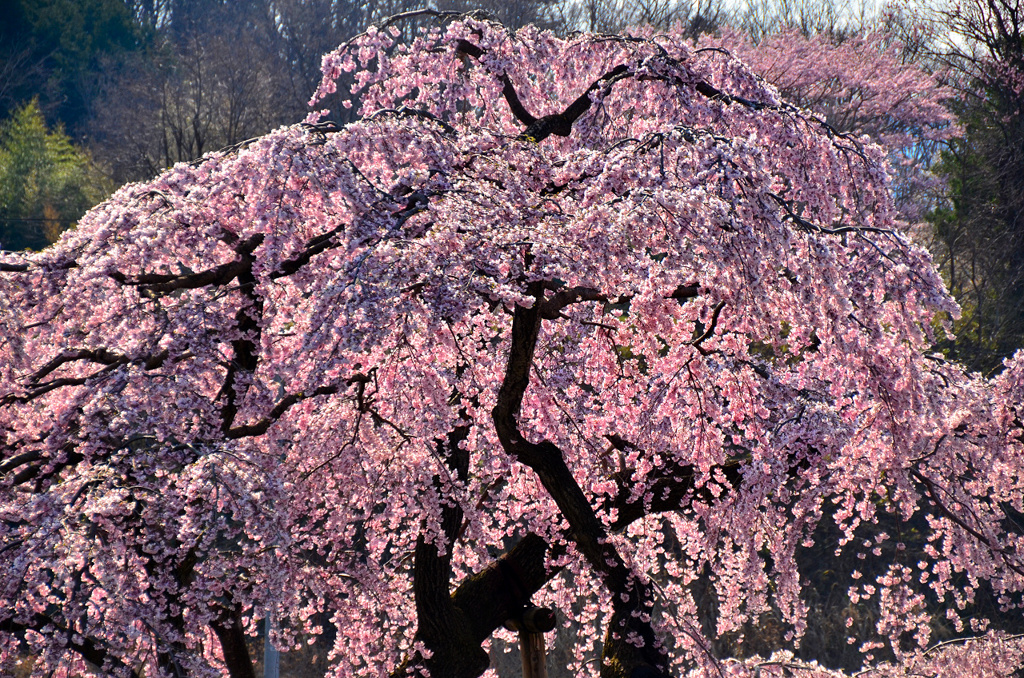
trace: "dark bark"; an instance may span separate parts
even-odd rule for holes
[[[533,357],[541,327],[545,284],[536,281],[527,288],[537,301],[529,308],[517,307],[514,314],[509,356],[504,378],[492,416],[499,439],[507,453],[536,472],[546,490],[555,501],[569,525],[569,536],[590,565],[601,577],[613,599],[613,614],[603,651],[602,674],[605,678],[627,678],[636,667],[652,666],[664,674],[669,670],[667,656],[658,648],[650,621],[653,610],[652,595],[648,585],[636,577],[607,538],[608,534],[565,462],[562,451],[550,441],[530,442],[523,437],[517,426],[524,394],[529,383]],[[640,647],[624,640],[631,634],[643,641]]]
[[[481,643],[525,606],[531,597],[558,573],[558,569],[546,567],[549,548],[547,542],[536,534],[529,533],[510,550],[481,572],[465,579],[452,595],[454,605],[461,610],[471,622],[471,630],[477,643]]]
[[[221,609],[218,619],[211,625],[220,643],[225,663],[231,678],[255,678],[255,670],[248,649],[240,612],[236,607]]]
[[[451,572],[450,554],[440,555],[436,547],[422,539],[417,544],[415,554],[414,583],[419,627],[417,635],[434,653],[425,663],[434,675],[457,676],[478,676],[487,668],[487,657],[479,646],[498,628],[521,612],[536,592],[558,573],[558,569],[547,567],[550,546],[537,535],[529,533],[514,547],[484,570],[466,579],[449,595]],[[457,429],[444,447],[450,468],[463,480],[468,474],[468,455],[452,443],[465,436],[466,429]],[[444,509],[442,525],[446,538],[450,543],[458,536],[464,515],[458,506]],[[412,657],[395,675],[417,675],[417,659]]]
[[[193,289],[213,285],[225,285],[251,269],[253,251],[262,243],[264,237],[261,233],[238,244],[235,248],[238,258],[210,269],[185,275],[152,273],[130,278],[119,272],[111,272],[110,277],[119,283],[139,287],[141,293],[150,297],[186,289]]]
[[[502,93],[515,118],[527,128],[519,136],[519,140],[527,140],[539,143],[551,135],[566,137],[570,136],[574,122],[587,112],[592,104],[591,94],[605,87],[610,87],[618,80],[628,76],[628,66],[619,65],[596,80],[579,96],[561,112],[538,118],[530,114],[520,99],[511,80],[506,73],[499,76],[503,86]],[[481,48],[465,40],[459,40],[456,46],[458,53],[475,58],[482,56],[484,52]]]
[[[339,389],[335,384],[318,388],[308,393],[295,393],[284,396],[271,410],[267,416],[255,423],[231,428],[226,433],[226,437],[230,439],[236,439],[245,437],[262,435],[286,412],[295,404],[309,398],[337,393]]]
[[[413,657],[408,668],[408,675],[418,675],[421,661],[433,676],[448,676],[452,678],[475,678],[489,666],[489,659],[472,633],[471,619],[455,604],[450,592],[452,550],[460,532],[464,516],[462,508],[457,504],[443,506],[441,523],[444,554],[438,549],[439,544],[429,543],[421,534],[415,547],[413,584],[417,613],[417,636],[432,653],[428,659]],[[445,460],[448,468],[461,483],[468,478],[469,454],[461,445],[468,435],[468,427],[455,428],[445,441],[437,443],[439,457]],[[434,482],[441,496],[445,495],[442,478],[438,475]]]
[[[503,85],[502,94],[515,118],[527,128],[517,138],[539,143],[551,135],[567,137],[571,135],[573,124],[588,111],[592,104],[591,95],[605,88],[609,88],[618,81],[631,76],[629,65],[620,64],[597,79],[579,96],[561,112],[538,118],[529,113],[519,97],[511,80],[506,73],[498,76]],[[777,107],[723,92],[706,81],[690,83],[680,81],[676,78],[669,78],[670,83],[685,87],[691,87],[701,96],[718,101],[726,105],[736,103],[753,110]],[[457,52],[468,57],[478,58],[484,54],[484,50],[462,38],[456,45]],[[817,119],[832,135],[845,137],[822,121]],[[664,59],[673,61],[665,54]],[[647,77],[641,79],[664,79]]]
[[[239,374],[253,375],[258,367],[261,329],[260,323],[263,312],[263,300],[256,290],[256,280],[251,268],[254,262],[250,249],[239,249],[240,260],[238,269],[231,276],[237,278],[240,292],[245,300],[236,313],[235,320],[240,336],[232,342],[233,359],[228,363],[226,375],[218,399],[223,397],[224,401],[221,411],[222,420],[221,425],[222,432],[229,437],[238,411],[237,401],[247,387],[236,384]]]
[[[440,599],[438,585],[423,595],[431,601],[422,614],[451,614],[462,627],[455,643],[444,637],[439,644],[444,644],[443,655],[435,655],[431,659],[430,668],[433,676],[479,676],[487,667],[487,658],[480,645],[508,620],[521,612],[529,603],[531,597],[559,572],[559,568],[548,568],[547,563],[550,555],[548,543],[536,534],[528,533],[512,548],[479,573],[465,578],[451,595],[449,604]],[[417,658],[413,657],[392,674],[392,678],[399,678],[417,675]],[[473,661],[472,665],[456,655],[457,651],[465,651]],[[421,618],[421,627],[440,628],[436,620],[424,625]],[[441,662],[442,657],[447,658],[451,664]],[[433,557],[428,552],[424,557]]]

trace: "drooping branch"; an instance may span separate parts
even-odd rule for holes
[[[196,289],[207,286],[227,284],[251,267],[253,251],[263,242],[264,234],[257,234],[242,242],[234,248],[239,257],[231,261],[206,270],[185,275],[165,274],[144,274],[133,278],[119,272],[110,272],[110,277],[121,284],[139,287],[141,293],[148,295],[159,295],[187,289]]]
[[[650,621],[653,605],[649,587],[635,576],[609,540],[607,532],[564,460],[563,452],[551,441],[532,442],[525,439],[517,427],[524,394],[528,386],[533,357],[542,322],[541,310],[545,284],[536,281],[528,286],[528,291],[537,301],[530,307],[517,306],[514,313],[508,361],[492,417],[499,440],[507,453],[536,472],[543,486],[556,503],[569,526],[568,535],[611,593],[613,604],[613,620],[605,643],[602,676],[621,678],[629,675],[634,668],[646,666],[667,674],[668,659],[658,644]],[[640,640],[640,647],[624,640],[631,636]]]
[[[62,627],[48,615],[36,612],[28,621],[17,621],[12,617],[0,621],[0,631],[13,634],[22,639],[28,631],[41,632],[45,629],[54,629],[65,639],[66,647],[73,651],[88,663],[107,674],[129,678],[139,678],[139,674],[130,666],[126,664],[110,651],[103,642],[91,637],[86,637],[77,632],[72,632]]]
[[[563,136],[571,134],[571,124],[590,108],[590,93],[605,85],[611,85],[616,81],[630,76],[628,66],[620,65],[605,74],[591,85],[586,92],[576,100],[564,111],[538,120],[528,113],[520,101],[511,82],[505,74],[500,75],[503,85],[503,95],[516,118],[528,128],[519,137],[539,141],[553,133]],[[822,118],[808,114],[789,104],[777,105],[753,100],[723,91],[705,80],[689,81],[674,76],[662,74],[658,75],[644,74],[637,77],[641,80],[660,80],[678,87],[691,87],[703,97],[727,105],[738,104],[750,110],[782,110],[820,126],[830,138],[837,138],[850,141],[854,148],[844,147],[866,160],[859,141],[854,135],[841,132]],[[457,51],[478,58],[483,54],[483,50],[465,40],[457,42]],[[655,45],[659,50],[661,58],[671,65],[679,65],[677,60],[669,56],[661,46]],[[617,38],[625,42],[638,42],[636,38]],[[530,130],[535,124],[538,129]]]
[[[336,237],[347,229],[349,224],[342,224],[327,232],[309,239],[302,251],[279,265],[277,269],[270,276],[272,280],[292,275],[311,261],[313,257],[331,248],[339,246]]]
[[[515,118],[527,128],[517,138],[539,143],[551,135],[567,137],[571,134],[573,124],[591,108],[592,95],[604,88],[610,88],[618,81],[633,75],[627,64],[620,64],[602,75],[561,112],[537,118],[529,113],[519,97],[511,80],[505,72],[497,76],[503,85],[502,94]],[[728,104],[737,103],[753,110],[774,107],[765,103],[753,101],[737,95],[731,95],[715,87],[706,81],[702,80],[691,85],[695,91],[706,98]],[[484,54],[484,50],[464,39],[456,41],[456,53],[477,59]],[[677,85],[687,85],[681,79],[662,76],[643,75],[640,80],[665,80]],[[662,57],[669,61],[675,61],[663,53]]]
[[[586,301],[608,302],[608,297],[594,288],[578,286],[559,290],[539,303],[539,314],[541,318],[552,320],[561,317],[561,312],[566,306]]]
[[[507,74],[503,73],[498,77],[503,86],[502,93],[514,117],[527,128],[519,135],[519,139],[533,141],[539,143],[551,135],[567,137],[571,134],[573,123],[588,111],[592,103],[591,95],[603,88],[612,86],[615,82],[627,76],[629,72],[627,65],[619,65],[601,76],[595,81],[578,97],[561,112],[537,118],[528,112],[519,97],[511,80]],[[477,58],[485,53],[481,48],[461,38],[456,44],[456,52]]]
[[[0,404],[7,404],[30,401],[58,388],[84,385],[90,380],[113,371],[119,367],[133,363],[141,363],[145,370],[152,370],[161,367],[170,354],[165,350],[153,355],[134,358],[105,348],[68,350],[52,359],[26,378],[25,383],[29,386],[24,394],[7,393],[0,400]],[[78,361],[86,361],[105,366],[90,374],[79,377],[61,377],[45,382],[40,381],[63,366]]]
[[[555,293],[538,302],[538,309],[540,318],[546,320],[555,320],[564,317],[561,312],[567,307],[578,303],[589,302],[599,302],[605,304],[622,305],[627,304],[633,299],[633,295],[627,294],[611,297],[595,288],[586,286],[576,286],[569,288],[564,288],[546,282],[545,289],[554,289]],[[678,285],[671,293],[664,295],[665,299],[673,299],[683,303],[698,296],[702,289],[699,284]],[[705,332],[705,336],[694,342],[695,346],[708,337],[713,329],[723,304],[719,304],[715,311],[709,332]]]
[[[702,343],[712,336],[717,326],[720,315],[725,304],[723,300],[717,304],[713,310],[712,318],[704,332],[697,338],[690,343],[702,354],[706,356],[709,352],[702,347]]]
[[[632,494],[630,473],[624,470],[613,476],[619,489],[609,503],[609,507],[615,510],[616,517],[609,527],[616,532],[626,529],[629,525],[649,514],[680,510],[694,500],[710,505],[716,498],[715,488],[709,483],[698,486],[697,482],[702,474],[695,465],[680,465],[669,462],[655,471],[649,489],[645,494],[651,498],[646,502],[643,496],[631,499]],[[738,490],[742,482],[742,471],[746,460],[740,456],[710,468],[708,472],[709,476],[725,483],[730,488]],[[616,435],[605,436],[617,450],[624,451],[635,446]]]
[[[176,565],[168,568],[137,542],[132,548],[151,580],[160,580],[169,574],[176,585],[163,591],[161,595],[170,607],[162,622],[174,632],[157,634],[156,657],[158,665],[167,674],[176,678],[186,678],[186,673],[179,659],[188,653],[183,641],[187,633],[186,618],[186,607],[181,598],[181,592],[189,587],[194,580],[195,568],[199,561],[195,548],[190,548]],[[130,514],[135,520],[145,514],[146,502],[138,497],[133,497],[134,511]],[[230,647],[223,650],[226,663],[230,655],[232,661],[237,661],[240,655]],[[172,549],[177,549],[182,545],[176,537],[171,537],[167,542]],[[220,616],[224,609],[220,602],[212,602],[212,607]],[[151,524],[157,533],[166,533],[165,525]],[[216,617],[212,630],[221,642],[219,635],[225,630],[216,628],[217,621]],[[137,524],[135,529],[144,529],[141,524]]]
[[[1013,555],[997,543],[989,536],[972,527],[962,518],[954,513],[940,495],[940,489],[934,481],[916,468],[910,468],[910,475],[922,485],[928,498],[936,507],[940,514],[962,529],[976,539],[990,551],[1000,557],[1008,568],[1020,575],[1024,575],[1024,565],[1018,562],[1013,562]],[[959,503],[953,498],[954,503]]]
[[[84,456],[77,452],[69,451],[63,461],[55,464],[47,464],[47,459],[41,455],[32,460],[40,462],[38,465],[26,466],[16,473],[10,480],[11,485],[16,487],[27,483],[33,480],[37,480],[37,484],[42,481],[56,476],[66,468],[74,466],[83,460]],[[40,477],[40,475],[45,467],[48,471]]]
[[[521,116],[515,112],[518,110],[525,114],[525,109],[519,101],[510,79],[504,73],[501,77],[503,82],[503,93],[518,120],[527,124],[527,128],[519,135],[520,139],[539,143],[551,135],[567,137],[571,134],[573,123],[589,110],[592,103],[591,95],[604,87],[609,87],[617,81],[628,75],[628,66],[620,65],[603,75],[565,109],[561,112],[536,119],[528,114]]]
[[[773,193],[767,194],[781,207],[785,214],[784,219],[793,223],[805,231],[814,232],[830,235],[840,235],[848,233],[875,233],[892,234],[892,229],[874,227],[862,225],[827,227],[818,225],[802,217],[794,208],[796,200],[785,200],[782,196]]]
[[[406,106],[402,106],[396,109],[381,109],[366,118],[372,120],[387,115],[393,115],[399,117],[413,117],[432,122],[436,124],[442,128],[449,137],[457,137],[457,131],[449,124],[440,118],[426,110],[418,109]]]
[[[500,79],[503,85],[502,93],[512,112],[516,119],[529,128],[537,122],[537,118],[528,112],[520,100],[516,92],[513,84],[507,74],[501,74]]]
[[[27,464],[40,460],[42,456],[41,452],[37,450],[31,450],[26,452],[16,455],[0,463],[0,480],[8,473],[15,469]]]
[[[65,442],[55,456],[38,448],[30,449],[6,460],[0,468],[0,480],[15,488],[35,479],[37,492],[45,480],[59,476],[67,468],[75,466],[85,458],[76,448],[77,443],[71,441],[80,430],[76,422],[68,427],[69,442]],[[43,442],[48,435],[45,434],[31,443],[36,444]],[[13,476],[8,475],[17,469]]]
[[[129,356],[103,348],[96,349],[81,349],[64,351],[47,363],[28,378],[29,383],[36,383],[63,365],[81,360],[112,366],[127,364],[134,361]],[[157,354],[134,360],[137,362],[141,362],[147,370],[158,369],[168,357],[168,352],[164,350]]]
[[[335,384],[321,387],[309,392],[288,394],[277,403],[265,417],[252,424],[233,427],[227,430],[225,434],[228,439],[237,439],[245,437],[262,435],[294,405],[310,398],[337,393],[339,389]]]
[[[279,264],[276,270],[269,276],[273,280],[292,275],[300,270],[309,263],[317,255],[328,250],[341,246],[343,240],[337,237],[350,228],[350,224],[344,223],[329,231],[313,237],[306,241],[301,251]],[[406,196],[401,202],[405,204],[402,209],[394,213],[388,212],[388,218],[394,220],[393,228],[397,228],[414,215],[422,211],[426,204],[427,197],[421,193],[416,192],[415,196]],[[379,209],[383,204],[383,200],[378,204],[374,204],[366,214],[380,214]],[[398,197],[385,194],[381,198],[391,201],[399,201]]]
[[[51,391],[68,386],[80,386],[86,384],[89,380],[112,371],[119,365],[113,363],[91,374],[81,377],[62,377],[41,384],[22,395],[7,394],[0,399],[0,404],[5,405],[16,403],[25,403],[35,399]]]

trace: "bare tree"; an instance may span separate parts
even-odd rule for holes
[[[0,111],[9,110],[19,103],[19,93],[29,81],[39,78],[44,71],[43,63],[34,55],[31,47],[21,41],[5,41],[0,37]]]
[[[555,9],[555,22],[570,29],[610,33],[618,32],[630,27],[647,26],[662,30],[678,25],[686,26],[686,31],[694,37],[702,33],[715,30],[729,19],[729,12],[722,0],[579,0],[559,3]]]
[[[863,30],[874,24],[878,16],[875,2],[871,0],[746,0],[745,6],[737,13],[736,26],[746,32],[757,42],[769,35],[788,29],[798,29],[805,35],[826,34],[838,39]]]
[[[270,3],[266,3],[262,14],[254,6],[212,11],[202,23],[179,16],[176,30],[161,35],[163,39],[151,54],[132,57],[110,66],[94,105],[88,131],[96,155],[118,181],[143,179],[176,162],[193,160],[207,152],[238,143],[283,124],[294,123],[306,114],[306,104],[315,82],[304,54],[288,49],[308,36],[298,34],[291,39],[270,17]],[[152,2],[139,11],[162,22],[162,12],[175,9],[169,3],[154,10]],[[324,44],[315,44],[312,48],[322,52]]]

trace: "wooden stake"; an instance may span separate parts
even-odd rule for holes
[[[534,633],[519,631],[519,638],[520,649],[523,668],[523,678],[547,678],[545,648],[545,642],[543,633]]]
[[[517,616],[508,620],[505,625],[510,629],[518,631],[520,650],[523,668],[523,678],[547,678],[544,633],[554,629],[556,622],[554,611],[548,608],[531,606],[526,608]]]

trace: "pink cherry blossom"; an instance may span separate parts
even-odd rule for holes
[[[467,18],[425,32],[409,45],[395,45],[389,31],[370,31],[325,57],[323,95],[340,71],[355,69],[362,120],[342,128],[316,118],[121,189],[45,252],[0,255],[0,667],[28,647],[38,675],[77,675],[90,666],[117,676],[253,676],[246,641],[272,613],[275,645],[291,650],[335,628],[331,676],[477,676],[487,672],[486,642],[529,601],[553,606],[576,627],[575,672],[625,677],[642,665],[670,675],[782,675],[791,655],[739,660],[714,656],[710,638],[777,610],[795,647],[807,629],[806,584],[796,562],[822,524],[838,531],[837,553],[863,553],[866,564],[849,593],[878,610],[878,624],[858,637],[879,675],[994,675],[1021,660],[1020,640],[974,626],[962,610],[984,583],[1009,607],[1024,588],[1020,404],[1024,395],[1024,355],[993,381],[981,380],[927,352],[935,322],[956,310],[926,252],[911,244],[892,198],[887,151],[794,105],[741,62],[691,48],[679,37],[556,36]],[[932,649],[924,596],[979,638]],[[706,571],[718,600],[717,629],[702,629],[692,585]],[[905,554],[892,527],[911,524],[927,530],[926,553]],[[817,677],[838,675],[820,666],[801,665]]]

